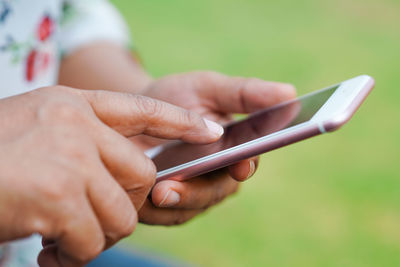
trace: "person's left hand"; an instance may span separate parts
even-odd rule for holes
[[[229,77],[215,72],[193,72],[189,73],[167,76],[151,83],[142,94],[177,105],[198,113],[204,117],[222,124],[231,120],[234,113],[250,113],[296,97],[295,89],[292,85],[281,83],[264,81],[254,78]],[[258,156],[214,172],[182,182],[168,180],[157,183],[154,187],[151,194],[151,200],[147,200],[139,213],[139,220],[144,223],[150,224],[171,225],[183,223],[237,191],[239,182],[246,180],[254,174],[258,164]],[[138,137],[132,140],[144,150],[161,143],[160,139],[145,137]]]

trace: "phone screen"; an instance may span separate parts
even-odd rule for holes
[[[310,120],[331,96],[340,85],[337,85],[291,101],[280,104],[276,106],[259,111],[250,115],[246,118],[238,121],[233,122],[225,126],[225,131],[223,135],[217,142],[204,145],[187,144],[180,142],[173,143],[156,149],[150,153],[158,172],[199,159],[204,157],[257,139]]]

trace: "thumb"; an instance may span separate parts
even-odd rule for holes
[[[216,111],[228,114],[233,113],[251,113],[277,104],[281,102],[291,100],[296,96],[295,89],[292,85],[283,83],[267,81],[255,78],[231,77],[215,72],[194,72],[187,75],[198,82],[195,83],[201,85],[198,89],[203,97],[207,99],[209,104]]]

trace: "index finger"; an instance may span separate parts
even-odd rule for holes
[[[223,133],[223,127],[212,121],[203,118],[196,113],[170,104],[147,97],[125,93],[118,93],[106,91],[87,91],[83,90],[79,92],[87,99],[96,115],[101,121],[124,136],[129,137],[140,134],[144,134],[156,137],[168,139],[180,139],[187,142],[194,143],[210,143],[216,141]]]

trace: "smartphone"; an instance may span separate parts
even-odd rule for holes
[[[204,145],[197,145],[180,142],[174,142],[148,150],[146,154],[153,160],[157,168],[157,181],[168,179],[182,181],[197,176],[231,165],[244,159],[258,155],[311,137],[338,129],[350,119],[365,99],[374,86],[374,79],[366,75],[362,75],[329,87],[251,114],[247,118],[230,123],[224,127],[225,131],[223,135],[217,142]]]

